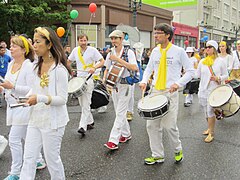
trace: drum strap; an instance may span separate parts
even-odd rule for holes
[[[240,61],[240,59],[238,51],[236,51],[237,56],[239,61]]]
[[[213,76],[215,76],[215,74],[213,70],[212,66],[208,66],[211,74]]]
[[[89,67],[93,67],[93,63],[86,65],[86,64],[83,57],[81,52],[81,48],[79,46],[78,51],[78,56],[80,61],[83,65],[83,68],[84,70]]]

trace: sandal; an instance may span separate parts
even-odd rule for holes
[[[204,133],[201,134],[205,135],[208,135],[209,133],[209,129],[208,129],[202,132]]]
[[[212,134],[210,132],[207,137],[206,137],[204,141],[207,143],[208,143],[212,142],[214,138]]]

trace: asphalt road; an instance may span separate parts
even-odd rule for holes
[[[106,113],[101,114],[94,112],[95,125],[95,129],[88,131],[84,139],[77,132],[80,114],[80,110],[79,106],[68,106],[70,121],[66,128],[62,144],[61,155],[64,165],[67,180],[87,180],[91,179],[95,180],[139,180],[156,179],[167,180],[171,179],[176,180],[180,179],[185,180],[191,179],[228,180],[240,179],[240,165],[238,157],[240,150],[240,124],[239,113],[229,118],[216,122],[215,139],[211,144],[204,143],[204,137],[201,132],[207,128],[207,123],[199,106],[197,96],[194,96],[194,104],[190,107],[183,107],[184,97],[180,91],[180,97],[178,123],[183,149],[184,157],[184,161],[178,165],[174,163],[174,154],[173,150],[170,146],[167,136],[164,136],[165,156],[165,163],[148,166],[143,164],[143,159],[151,155],[147,134],[145,126],[146,124],[145,120],[141,119],[137,113],[137,103],[135,103],[135,109],[134,120],[130,122],[132,135],[132,139],[126,143],[120,144],[119,150],[113,151],[108,151],[103,145],[108,139],[115,118],[112,102],[110,102]],[[10,170],[11,158],[9,146],[0,159],[0,180],[7,176],[7,172]],[[5,126],[5,108],[0,108],[0,134],[8,138],[9,128]],[[50,177],[47,169],[37,172],[36,180],[48,180]],[[140,89],[136,88],[135,98],[136,102],[140,97]]]

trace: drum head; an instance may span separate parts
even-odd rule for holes
[[[68,93],[72,93],[76,92],[80,87],[81,89],[81,86],[85,83],[85,79],[84,79],[80,77],[75,77],[71,79],[68,83]]]
[[[154,109],[160,107],[168,102],[168,100],[166,96],[162,95],[155,95],[151,96],[147,96],[142,99],[144,100],[139,100],[138,104],[138,108],[141,109],[146,109],[144,110],[150,109],[148,110]]]
[[[222,85],[216,88],[211,92],[209,96],[208,101],[210,105],[210,106],[215,107],[219,107],[226,103],[227,102],[228,102],[232,95],[233,91],[231,87],[227,85]]]

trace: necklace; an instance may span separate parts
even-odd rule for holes
[[[0,57],[1,65],[2,70],[4,67],[4,59],[1,55]]]
[[[49,75],[44,72],[41,76],[40,79],[40,85],[42,88],[47,87],[48,87],[49,83]]]
[[[19,67],[15,70],[17,71],[13,71],[13,66],[16,64],[14,63],[11,70],[11,73],[14,74],[20,70],[22,65],[23,64],[18,65]]]

